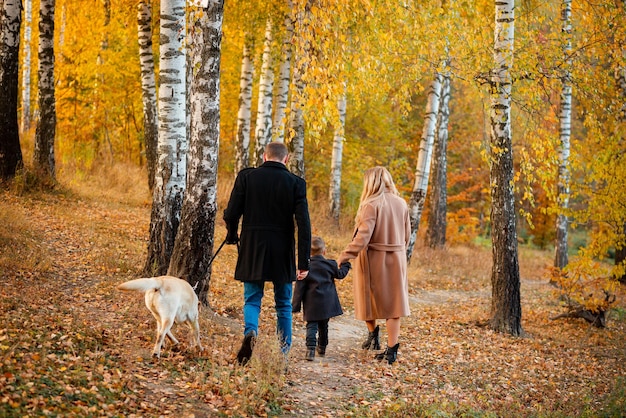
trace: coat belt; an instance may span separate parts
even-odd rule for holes
[[[393,244],[373,243],[369,243],[367,248],[373,250],[377,251],[392,252],[401,251],[405,251],[406,248],[404,244]]]

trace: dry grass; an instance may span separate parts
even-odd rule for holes
[[[332,340],[336,363],[319,363],[321,386],[332,385],[333,400],[318,400],[309,379],[310,365],[301,366],[293,349],[289,374],[283,374],[284,362],[273,337],[275,330],[271,285],[267,291],[262,311],[259,341],[249,368],[232,365],[242,335],[242,286],[231,278],[237,254],[233,246],[225,247],[212,265],[210,309],[202,308],[200,322],[205,353],[187,352],[188,330],[182,326],[173,328],[184,349],[180,352],[166,346],[160,361],[150,359],[155,325],[139,294],[119,293],[116,284],[138,276],[145,258],[150,212],[150,199],[142,170],[121,166],[104,171],[104,175],[64,178],[54,192],[0,193],[0,367],[0,416],[191,416],[283,416],[314,410],[325,416],[620,416],[624,409],[623,373],[626,317],[623,302],[613,311],[609,330],[594,330],[577,321],[549,321],[560,306],[545,288],[544,272],[552,254],[520,247],[520,264],[523,293],[524,327],[530,336],[521,340],[497,334],[475,325],[488,316],[491,261],[491,248],[473,245],[434,250],[418,245],[409,269],[411,291],[417,302],[412,316],[403,321],[402,358],[392,367],[372,363],[368,354],[355,349],[352,340]],[[313,231],[326,239],[329,257],[336,258],[351,236],[352,216],[345,216],[338,225],[326,218],[324,202],[311,202]],[[341,319],[351,327],[363,327],[351,320],[352,280],[350,276],[337,286],[346,313]],[[232,177],[222,176],[218,201],[221,213],[232,185]],[[216,243],[224,238],[223,222],[217,220]],[[302,332],[302,321],[295,321],[296,331]]]

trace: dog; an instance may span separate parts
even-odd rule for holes
[[[186,323],[190,326],[192,333],[190,338],[191,346],[197,345],[199,350],[203,350],[200,340],[200,334],[198,316],[198,298],[190,284],[186,281],[175,277],[166,276],[143,278],[127,281],[117,286],[118,290],[129,291],[141,291],[145,293],[145,304],[157,321],[157,339],[152,353],[153,357],[160,358],[160,352],[166,336],[175,344],[180,343],[171,332],[171,328],[174,323]]]

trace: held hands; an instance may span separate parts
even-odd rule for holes
[[[308,270],[298,270],[297,273],[297,280],[304,280],[307,276],[309,272]]]

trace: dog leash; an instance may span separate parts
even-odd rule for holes
[[[222,248],[226,243],[226,239],[224,239],[224,240],[220,245],[217,250],[212,257],[209,262],[207,266],[207,268],[211,266],[214,260],[215,259]],[[237,250],[239,253],[239,243],[237,240]]]
[[[218,249],[214,254],[210,260],[207,266],[207,268],[210,267],[220,251],[225,244],[226,243],[226,239],[224,239],[224,240],[218,248]]]

